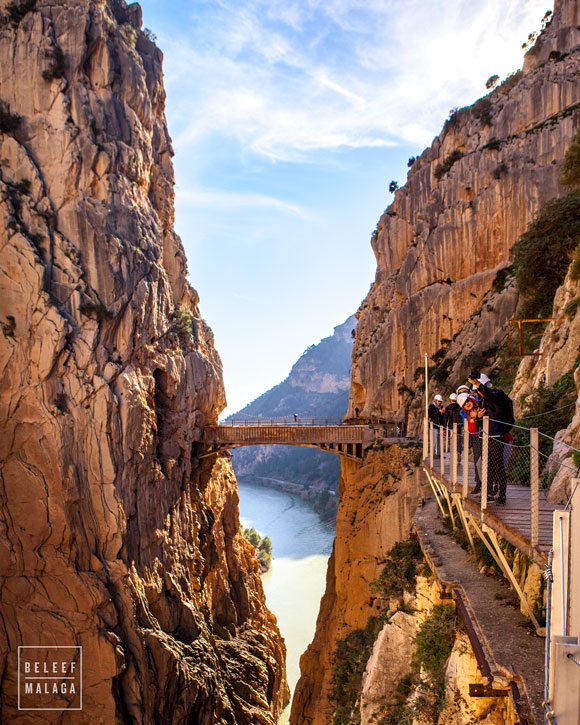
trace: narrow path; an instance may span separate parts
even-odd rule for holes
[[[493,659],[490,665],[511,671],[521,677],[527,691],[531,711],[537,723],[543,723],[544,650],[545,640],[536,636],[534,630],[529,621],[519,610],[519,602],[513,606],[517,599],[504,580],[481,574],[478,566],[470,555],[450,535],[434,533],[444,530],[444,524],[435,500],[430,498],[416,513],[415,526],[424,546],[433,552],[432,557],[436,566],[436,575],[440,580],[460,585],[474,614],[487,650]]]

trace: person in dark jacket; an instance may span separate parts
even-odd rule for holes
[[[452,431],[455,423],[459,426],[459,432],[457,440],[457,450],[459,454],[461,451],[461,439],[463,424],[463,418],[461,414],[461,408],[457,402],[457,393],[452,393],[449,397],[451,402],[446,407],[444,413],[444,426]]]
[[[513,413],[513,405],[510,399],[503,390],[493,387],[488,377],[484,374],[471,373],[469,380],[473,384],[478,386],[478,391],[481,397],[481,405],[489,419],[489,446],[488,481],[491,492],[497,504],[502,505],[506,503],[507,478],[504,455],[505,437],[510,431],[514,422]]]
[[[434,456],[440,456],[440,429],[443,424],[443,399],[440,394],[436,394],[428,408],[428,418],[433,423],[434,435]]]

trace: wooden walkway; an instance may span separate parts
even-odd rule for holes
[[[564,506],[550,503],[546,499],[546,491],[539,490],[539,535],[537,547],[531,547],[531,513],[530,488],[508,483],[505,505],[499,506],[492,501],[488,501],[486,510],[482,511],[480,499],[470,493],[463,501],[463,507],[467,513],[496,532],[500,536],[509,542],[540,566],[545,566],[548,552],[552,546],[553,514],[554,510],[564,510]],[[433,469],[430,465],[430,458],[425,459],[423,463],[425,470],[452,494],[461,494],[462,488],[460,483],[453,486],[449,480],[450,462],[450,453],[445,453],[444,458],[444,467],[445,475],[442,475],[440,459],[435,457]],[[475,487],[475,474],[473,462],[470,455],[468,470],[469,492]],[[458,467],[462,469],[462,462]]]

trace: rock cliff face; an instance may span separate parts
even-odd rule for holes
[[[362,417],[399,418],[410,435],[420,431],[423,406],[421,370],[426,352],[433,364],[445,361],[443,381],[455,386],[474,367],[481,367],[487,348],[496,350],[505,338],[507,323],[516,310],[518,296],[506,273],[512,248],[544,201],[566,193],[559,184],[559,166],[580,123],[580,1],[556,0],[552,21],[526,56],[524,68],[471,107],[452,112],[439,137],[412,163],[406,185],[396,192],[395,199],[379,221],[371,242],[377,259],[376,279],[359,311],[353,356],[348,416],[358,408]],[[350,462],[343,463],[335,550],[330,562],[315,638],[300,662],[302,675],[293,700],[292,723],[323,725],[332,721],[333,706],[329,699],[332,653],[347,631],[362,627],[373,612],[367,585],[389,546],[407,536],[410,513],[399,509],[394,495],[367,506],[370,490],[381,490],[383,475],[369,468],[371,460],[357,472]],[[568,278],[556,296],[555,309],[559,329],[548,328],[541,345],[546,353],[537,365],[529,361],[527,373],[516,381],[515,394],[524,393],[544,378],[554,380],[567,371],[578,352],[578,303],[571,313],[569,302],[578,298],[577,282]],[[579,410],[562,440],[569,443],[580,434]],[[465,714],[449,715],[450,721],[461,722]],[[420,482],[406,490],[415,497]],[[407,483],[403,480],[396,496],[402,496]],[[416,497],[406,503],[406,509],[414,508]],[[560,457],[572,459],[567,448]],[[402,475],[395,465],[390,475]],[[580,373],[576,370],[576,386],[580,386]]]
[[[300,659],[301,676],[294,694],[292,704],[291,723],[325,725],[332,722],[334,706],[328,699],[331,682],[331,663],[337,641],[354,629],[364,628],[370,616],[377,614],[379,606],[369,594],[369,583],[379,575],[387,553],[397,541],[407,538],[421,488],[419,471],[411,466],[412,454],[393,445],[386,452],[370,451],[363,466],[348,460],[342,462],[335,541],[327,572],[326,590],[321,602],[314,641]]]
[[[83,649],[83,717],[94,722],[273,723],[287,698],[284,670],[285,649],[272,615],[265,607],[258,566],[249,546],[238,534],[237,486],[227,457],[196,458],[200,427],[216,420],[225,403],[220,364],[211,333],[199,316],[197,293],[185,282],[186,264],[181,242],[173,231],[173,188],[172,151],[164,117],[161,53],[141,29],[141,8],[116,0],[81,0],[10,3],[1,2],[0,79],[3,106],[0,115],[0,212],[2,220],[0,387],[0,417],[3,434],[0,444],[0,578],[2,595],[0,629],[0,698],[4,719],[17,717],[17,654],[19,645],[81,645]],[[44,721],[59,720],[61,713],[44,713]],[[33,721],[34,714],[19,713],[19,722]]]
[[[556,2],[553,19],[527,56],[524,67],[478,103],[451,114],[438,139],[413,162],[406,185],[396,192],[394,202],[381,218],[371,241],[377,260],[376,280],[360,309],[353,355],[352,383],[349,414],[358,406],[363,415],[384,417],[396,411],[402,419],[406,407],[411,425],[420,415],[421,407],[418,394],[411,402],[407,388],[412,396],[425,352],[431,358],[439,349],[448,350],[450,381],[460,380],[474,360],[469,338],[476,327],[480,351],[505,335],[506,321],[513,315],[517,298],[512,289],[485,301],[499,270],[508,264],[511,249],[543,202],[564,192],[558,181],[559,167],[580,120],[580,4],[575,0]]]

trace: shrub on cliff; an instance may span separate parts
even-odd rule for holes
[[[526,231],[513,247],[513,265],[518,289],[523,298],[520,310],[520,317],[550,317],[554,296],[557,288],[564,280],[580,237],[580,192],[575,191],[562,198],[550,200],[544,204]]]
[[[456,149],[446,157],[443,162],[439,163],[435,168],[434,173],[435,177],[439,180],[446,174],[447,174],[454,164],[462,158],[464,154],[458,149]]]
[[[445,667],[452,650],[456,634],[456,621],[455,606],[448,604],[439,604],[434,606],[430,614],[420,627],[415,638],[415,648],[414,663],[417,669],[424,672],[427,676],[427,685],[436,697],[438,709],[442,706],[445,688]]]
[[[18,114],[11,113],[8,106],[4,102],[0,102],[0,133],[11,135],[18,129],[21,123],[22,119]]]
[[[37,0],[22,0],[20,1],[10,2],[6,7],[7,14],[4,19],[4,22],[8,22],[15,26],[17,26],[27,13],[35,9],[36,3]]]
[[[561,183],[565,186],[573,188],[580,188],[580,129],[573,139],[571,144],[566,154],[560,170],[560,177]]]
[[[421,559],[421,552],[420,547],[416,539],[410,539],[406,541],[397,542],[389,552],[387,562],[378,578],[370,583],[371,591],[387,599],[402,596],[405,591],[409,592],[415,590],[417,567]]]

